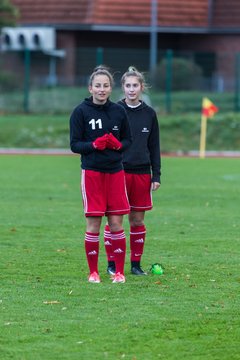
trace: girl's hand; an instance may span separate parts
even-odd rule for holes
[[[160,183],[158,182],[152,182],[152,191],[156,191],[160,186]]]
[[[108,134],[107,144],[107,148],[115,150],[119,150],[123,147],[122,146],[121,142],[111,133]]]

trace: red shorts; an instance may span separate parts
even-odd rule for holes
[[[125,171],[125,175],[127,191],[129,202],[131,210],[138,211],[144,211],[151,210],[153,205],[152,204],[151,180],[151,175],[149,174],[136,174],[126,173]]]
[[[117,215],[121,215],[128,214],[130,210],[126,189],[124,171],[122,170],[116,173],[104,173],[96,171],[90,170],[82,170],[81,185],[82,194],[84,211],[86,217],[92,216]]]

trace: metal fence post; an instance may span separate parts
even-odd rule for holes
[[[23,101],[24,112],[28,113],[29,111],[29,94],[30,76],[30,51],[29,49],[25,49],[24,52],[24,103]]]
[[[101,47],[97,47],[96,52],[96,61],[98,67],[100,65],[103,64],[103,48]]]
[[[166,112],[170,113],[171,111],[171,99],[172,81],[172,65],[173,51],[170,49],[168,49],[166,53],[166,103],[165,101]]]
[[[235,57],[235,111],[238,112],[240,111],[240,53],[237,53]]]
[[[157,59],[158,41],[158,34],[157,30],[158,20],[158,7],[157,0],[151,0],[151,15],[150,34],[150,71],[152,79],[153,80],[154,75],[154,71],[156,67],[157,63]]]

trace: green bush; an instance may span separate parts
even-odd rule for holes
[[[158,65],[155,71],[154,82],[154,87],[159,90],[163,90],[166,89],[166,85],[167,77],[171,70],[171,79],[169,80],[171,83],[171,90],[185,90],[196,89],[200,81],[202,75],[202,71],[200,67],[191,60],[186,59],[182,58],[174,58],[168,66],[167,59],[163,59]]]
[[[11,91],[19,88],[19,84],[18,80],[15,75],[10,74],[12,73],[6,72],[0,72],[0,91],[3,92],[9,92]]]

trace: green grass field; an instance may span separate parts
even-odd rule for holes
[[[63,114],[28,114],[16,114],[0,115],[0,147],[35,148],[65,148],[69,149],[69,122],[70,112]],[[158,117],[161,129],[161,148],[162,152],[184,151],[199,150],[201,116],[200,111],[196,113],[180,113],[177,115],[170,115],[158,114]],[[207,143],[206,150],[210,150],[223,151],[228,150],[235,151],[240,149],[240,139],[239,135],[240,127],[240,114],[234,113],[218,113],[213,120],[208,120],[207,135]]]
[[[84,237],[85,225],[79,188],[79,156],[24,156],[2,155],[0,159],[0,264],[1,268],[0,277],[1,284],[0,297],[0,359],[45,360],[58,359],[115,360],[119,359],[138,360],[167,359],[202,360],[215,359],[234,360],[240,358],[239,287],[240,283],[239,266],[240,245],[239,212],[240,184],[239,159],[229,159],[163,158],[163,168],[162,187],[154,195],[154,209],[145,216],[148,232],[142,264],[147,271],[152,263],[161,262],[165,268],[164,276],[152,275],[144,277],[134,277],[129,270],[129,255],[126,260],[126,284],[112,284],[106,272],[106,260],[102,241],[99,262],[102,284],[88,284],[87,279],[88,273],[84,250]],[[125,218],[125,230],[128,235],[128,226]]]

